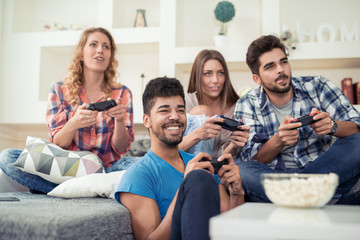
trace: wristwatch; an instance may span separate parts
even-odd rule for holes
[[[331,135],[335,134],[338,128],[338,126],[334,119],[331,118],[331,126],[332,124],[331,128],[331,132],[328,134]]]

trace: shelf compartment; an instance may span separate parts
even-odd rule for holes
[[[145,9],[145,16],[147,27],[160,27],[160,0],[150,0],[152,1],[144,0],[113,0],[112,25],[113,28],[129,28],[134,27],[136,17],[137,9]]]
[[[98,25],[98,10],[99,0],[75,0],[77,1],[69,0],[56,1],[40,0],[14,0],[12,3],[13,20],[12,18],[13,23],[12,28],[13,32],[33,32],[44,31],[43,25],[49,24],[55,32],[62,27],[65,27],[69,29],[78,28],[85,28]],[[84,6],[93,6],[86,8],[84,12]]]
[[[219,24],[215,17],[214,13],[218,0],[198,0],[194,1],[186,0],[178,0],[176,3],[176,46],[181,47],[198,46],[213,45],[213,37],[218,34],[219,28]],[[248,1],[244,0],[240,0],[238,1],[232,1],[235,7],[235,17],[227,24],[228,28],[227,32],[229,45],[245,44],[250,43],[250,41],[261,35],[261,0]],[[199,30],[202,30],[200,35]]]

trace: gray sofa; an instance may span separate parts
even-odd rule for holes
[[[43,194],[34,194],[27,192],[12,192],[8,193],[1,193],[0,198],[13,196],[19,199],[19,201],[0,201],[0,239],[87,239],[133,239],[130,215],[129,211],[115,200],[106,198],[82,198],[66,199],[53,197]]]
[[[113,199],[97,197],[95,198],[76,198],[68,199],[53,197],[43,194],[33,194],[29,192],[5,192],[0,194],[0,198],[15,197],[20,201],[0,201],[0,239],[45,239],[50,240],[67,239],[84,239],[88,240],[93,239],[133,239],[130,214],[126,208]],[[123,157],[121,167],[125,169],[129,167],[134,161],[128,161],[127,158],[143,156],[147,152],[150,147],[150,139],[142,139],[133,142],[129,150]]]

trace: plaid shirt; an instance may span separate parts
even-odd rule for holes
[[[122,99],[122,103],[127,106],[127,113],[124,119],[128,135],[128,146],[125,152],[121,153],[116,150],[111,141],[114,130],[114,119],[100,112],[97,117],[96,124],[92,126],[78,129],[72,144],[66,149],[74,151],[90,151],[99,156],[99,157],[103,162],[105,167],[110,167],[115,162],[120,159],[121,155],[125,153],[130,147],[131,142],[134,140],[133,125],[133,117],[132,96],[131,91],[124,85],[119,88],[114,88],[109,97],[113,99],[118,99],[119,95]],[[63,84],[63,82],[57,82],[52,85],[49,95],[46,117],[46,121],[49,131],[50,139],[51,143],[56,133],[62,129],[69,119],[73,118],[75,111],[70,104],[70,92],[69,87]],[[86,96],[85,92],[81,92],[79,96],[79,104],[89,103]],[[104,91],[102,95],[97,101],[103,101]]]
[[[360,115],[354,107],[350,103],[338,87],[328,80],[321,76],[308,77],[292,77],[292,84],[294,92],[292,111],[291,117],[296,118],[309,114],[312,108],[316,108],[324,112],[328,112],[333,119],[343,121],[353,121],[360,127]],[[268,97],[261,86],[259,88],[251,90],[237,102],[235,110],[235,119],[241,118],[245,124],[250,126],[249,140],[240,152],[240,160],[245,161],[252,160],[264,143],[278,132],[279,124],[270,104]],[[332,143],[332,136],[328,135],[320,136],[315,134],[309,125],[299,128],[299,137],[294,152],[294,159],[299,167],[303,167],[329,149]],[[268,165],[274,169],[277,163],[282,161],[281,153]]]

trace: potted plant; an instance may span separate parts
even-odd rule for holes
[[[235,9],[234,4],[228,1],[222,1],[217,4],[215,9],[214,12],[216,20],[220,23],[220,27],[218,35],[214,37],[215,45],[224,45],[226,40],[227,27],[227,23],[232,20],[235,15]],[[220,39],[220,43],[216,42]]]

